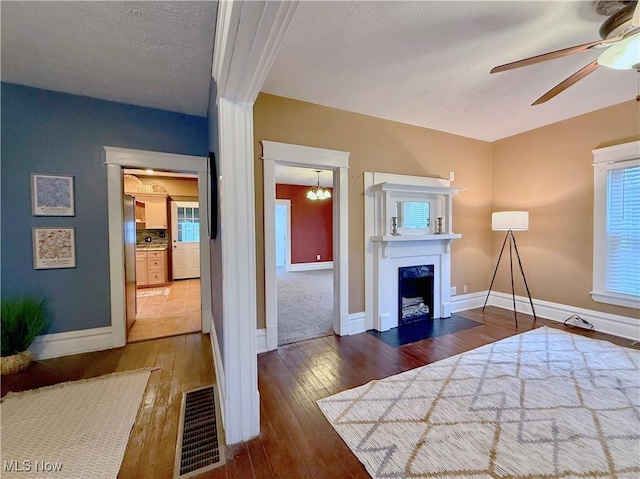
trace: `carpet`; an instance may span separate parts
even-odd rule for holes
[[[165,296],[169,294],[170,290],[169,288],[154,288],[152,289],[138,290],[136,294],[138,298],[157,296],[165,295]]]
[[[640,352],[554,329],[543,327],[428,365],[358,387],[318,401],[320,409],[373,478],[403,478],[414,477],[475,479],[504,478],[514,479],[589,478],[633,479],[640,476]]]
[[[372,330],[366,331],[370,334],[376,337],[388,345],[396,347],[413,343],[421,340],[449,334],[482,325],[482,323],[475,321],[454,314],[449,318],[417,321],[406,325],[402,325],[384,332]]]
[[[333,334],[333,269],[316,270],[293,272],[277,271],[277,310],[278,332],[278,346],[290,343],[329,335]]]
[[[9,393],[0,403],[2,451],[2,477],[111,478],[117,477],[130,434],[152,369],[130,371],[84,380],[65,383],[17,393]]]

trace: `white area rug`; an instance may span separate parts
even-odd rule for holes
[[[277,276],[278,344],[282,345],[294,342],[325,336],[333,334],[333,269],[317,270],[293,272],[278,271]]]
[[[402,478],[414,477],[474,479],[505,478],[513,479],[594,478],[637,479],[640,475],[640,352],[545,327],[516,336],[419,368],[355,388],[318,401],[318,405],[336,430],[374,478]]]
[[[137,297],[139,298],[157,296],[165,295],[165,296],[169,294],[170,290],[169,288],[151,288],[153,289],[138,290],[137,293]]]
[[[105,478],[116,478],[152,368],[142,370],[128,371],[86,380],[71,382],[18,393],[9,393],[0,404],[2,451],[2,477]]]

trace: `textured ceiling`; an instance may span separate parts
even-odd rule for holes
[[[606,17],[597,15],[592,1],[530,1],[468,2],[455,1],[383,2],[344,1],[336,2],[302,2],[298,7],[277,58],[263,88],[268,93],[491,141],[635,98],[639,78],[635,71],[617,71],[601,68],[545,104],[531,107],[531,103],[558,83],[597,57],[597,52],[586,52],[511,71],[490,75],[493,66],[598,39],[598,29]]]
[[[276,165],[275,172],[276,183],[293,185],[312,186],[316,186],[318,182],[318,174],[316,173],[316,169],[309,168],[293,167],[280,165]],[[326,170],[321,170],[320,177],[320,186],[327,187],[332,187],[333,183],[333,176],[332,171]]]
[[[202,116],[207,112],[217,2],[123,2],[117,1],[95,2],[23,2],[1,1],[0,6],[1,30],[1,77],[3,81],[63,92]]]

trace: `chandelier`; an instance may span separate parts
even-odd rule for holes
[[[313,187],[309,190],[307,194],[307,198],[311,200],[322,200],[326,199],[331,198],[331,194],[329,189],[320,187],[319,180],[319,176],[322,170],[315,170],[318,176],[317,185]]]

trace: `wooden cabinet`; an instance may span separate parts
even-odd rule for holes
[[[153,286],[165,285],[168,281],[167,254],[166,250],[156,251],[150,251],[138,250],[136,253],[136,287]]]
[[[142,286],[147,284],[147,257],[146,252],[142,251],[136,251],[136,286]]]
[[[168,229],[167,199],[167,195],[141,195],[139,194],[135,196],[136,210],[136,223],[140,229]]]

